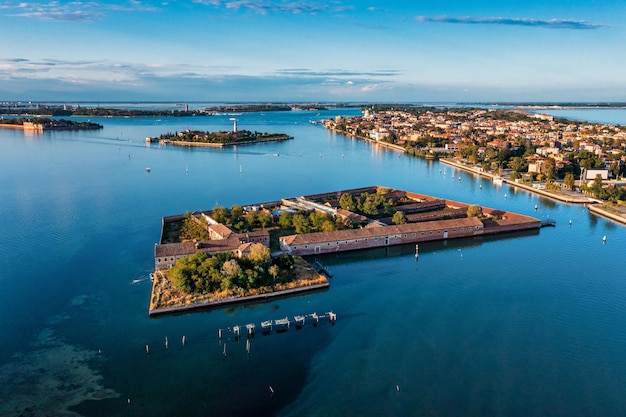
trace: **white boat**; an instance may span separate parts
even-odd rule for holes
[[[290,324],[290,322],[288,318],[286,317],[282,319],[278,319],[274,321],[275,326],[277,326],[278,330],[285,330],[289,328]]]
[[[503,179],[500,177],[494,177],[492,181],[494,183],[492,184],[498,185],[502,185],[503,183]]]
[[[295,317],[294,315],[294,321],[297,328],[304,326],[306,318],[305,316],[300,315],[296,315]]]

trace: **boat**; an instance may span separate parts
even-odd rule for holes
[[[150,167],[146,167],[146,172],[150,173],[151,169]]]
[[[295,318],[294,319],[296,327],[299,328],[303,327],[305,323],[306,317],[301,315],[297,315],[293,317]]]
[[[502,185],[503,183],[503,179],[500,177],[494,177],[492,181],[494,185]]]
[[[255,324],[251,323],[246,325],[248,335],[253,335],[255,331]]]
[[[274,323],[276,325],[277,329],[277,331],[281,331],[279,330],[285,331],[289,328],[290,324],[289,320],[286,316],[285,318],[275,320]]]
[[[152,281],[153,283],[154,279],[154,273],[150,273],[149,275],[150,281]]]
[[[271,332],[272,326],[272,320],[269,320],[261,322],[261,325],[263,333],[267,333]]]

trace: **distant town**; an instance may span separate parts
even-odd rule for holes
[[[576,190],[592,195],[597,198],[617,203],[626,197],[626,192],[621,181],[626,173],[626,127],[617,125],[582,122],[556,118],[546,114],[535,114],[522,110],[503,110],[475,108],[461,108],[447,109],[420,107],[397,108],[388,106],[371,106],[363,109],[360,117],[337,117],[323,122],[325,127],[342,134],[380,143],[412,155],[428,158],[446,158],[455,160],[462,166],[520,183],[542,182],[544,188]]]

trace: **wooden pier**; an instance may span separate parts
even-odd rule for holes
[[[292,318],[286,317],[273,320],[265,320],[260,323],[260,327],[264,335],[269,335],[272,331],[283,332],[289,330],[293,325],[298,329],[302,329],[306,324],[308,322],[312,323],[314,327],[318,326],[321,320],[327,320],[330,324],[334,325],[337,320],[337,313],[330,311],[320,315],[315,312],[305,315],[296,315]],[[245,325],[248,338],[254,337],[255,331],[257,327],[255,323],[249,323]],[[244,326],[238,325],[234,325],[232,328],[232,332],[235,338],[238,339]],[[218,338],[222,340],[224,329],[218,329]]]

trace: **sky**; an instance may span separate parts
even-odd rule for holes
[[[0,0],[0,101],[70,101],[375,102],[626,102],[626,0],[515,0],[497,1],[473,0],[388,1],[360,0],[212,0],[48,1]]]

